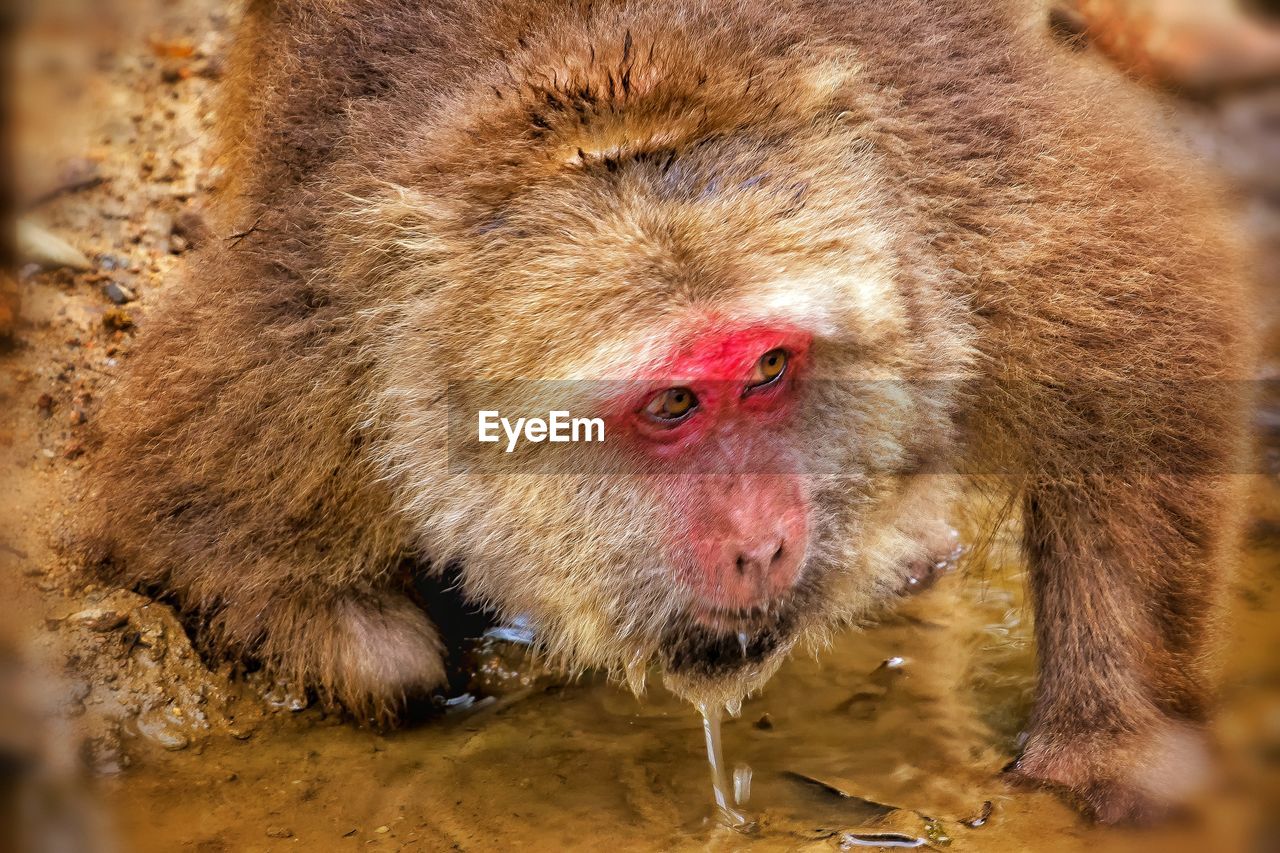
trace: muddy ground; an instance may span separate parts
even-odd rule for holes
[[[1280,404],[1259,413],[1264,463],[1255,477],[1249,557],[1233,587],[1231,633],[1220,723],[1221,777],[1187,820],[1154,832],[1096,829],[1051,794],[1008,791],[995,777],[1014,752],[1030,696],[1033,661],[1020,571],[1008,533],[979,563],[947,576],[881,625],[845,638],[820,661],[797,657],[724,728],[728,763],[752,766],[754,835],[742,836],[714,822],[698,717],[653,684],[645,701],[589,675],[570,684],[523,661],[523,651],[495,641],[477,648],[474,689],[423,725],[382,733],[335,716],[244,668],[200,659],[170,608],[130,592],[84,583],[55,547],[73,515],[76,475],[94,449],[88,436],[102,393],[127,362],[134,337],[201,241],[228,237],[210,232],[200,206],[224,177],[206,160],[211,98],[223,65],[234,7],[212,0],[107,8],[84,0],[46,9],[19,40],[16,150],[25,220],[40,227],[30,263],[0,289],[5,306],[20,297],[16,319],[0,317],[0,573],[0,746],[5,757],[1,787],[24,804],[17,816],[35,850],[571,849],[604,843],[615,849],[830,849],[920,837],[936,848],[993,851],[1102,848],[1279,849],[1280,684]],[[1261,325],[1269,330],[1271,357],[1280,351],[1280,90],[1279,86],[1171,103],[1175,130],[1226,170],[1241,191],[1241,225],[1260,247]]]

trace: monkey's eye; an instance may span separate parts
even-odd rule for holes
[[[764,354],[755,365],[752,377],[747,386],[748,392],[763,388],[777,381],[785,372],[788,361],[788,353],[783,349],[778,348]]]
[[[690,389],[680,387],[667,389],[654,395],[645,406],[644,410],[648,415],[656,420],[670,424],[681,421],[687,417],[696,409],[698,402],[696,395]]]

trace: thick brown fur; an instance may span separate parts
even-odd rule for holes
[[[1041,661],[1039,697],[1016,774],[1075,792],[1104,820],[1141,817],[1174,795],[1170,768],[1194,753],[1209,704],[1214,605],[1232,563],[1245,401],[1223,390],[1250,371],[1240,267],[1213,189],[1158,141],[1144,106],[1117,84],[1094,78],[1004,4],[972,0],[591,2],[287,0],[252,3],[223,117],[232,184],[220,206],[226,238],[203,252],[186,285],[149,325],[104,417],[90,477],[89,559],[115,580],[164,592],[197,618],[214,647],[255,658],[362,714],[390,714],[443,678],[439,639],[405,593],[404,565],[462,565],[465,592],[507,614],[532,613],[550,652],[568,665],[618,668],[662,654],[683,599],[630,558],[667,525],[648,492],[571,471],[563,476],[448,474],[443,400],[449,379],[605,377],[700,307],[762,315],[772,305],[817,329],[813,367],[818,378],[912,382],[908,404],[888,393],[815,390],[793,441],[853,476],[814,475],[815,538],[806,609],[726,695],[758,684],[796,642],[815,644],[893,594],[955,492],[953,472],[994,475],[1023,502]]]

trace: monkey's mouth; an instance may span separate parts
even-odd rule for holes
[[[743,611],[714,608],[698,605],[697,610],[666,634],[661,643],[663,663],[670,674],[708,679],[715,679],[733,676],[748,668],[757,666],[781,648],[789,646],[789,639],[794,631],[794,608],[789,601],[774,604],[767,609],[759,608]]]
[[[668,674],[690,682],[702,682],[747,677],[771,670],[769,663],[775,663],[793,647],[800,635],[826,612],[828,567],[815,564],[805,567],[798,582],[785,594],[754,608],[728,608],[697,598],[687,604],[684,614],[670,624],[660,640],[659,658]]]
[[[770,627],[784,612],[786,605],[774,602],[750,608],[728,608],[701,601],[696,601],[690,606],[689,613],[695,622],[714,631],[736,634],[743,633],[750,634]]]

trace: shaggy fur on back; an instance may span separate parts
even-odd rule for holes
[[[647,345],[628,341],[636,330],[670,331],[689,305],[780,304],[820,331],[816,361],[830,378],[946,379],[882,429],[893,465],[867,462],[852,423],[879,424],[869,401],[826,400],[798,430],[807,446],[877,475],[855,487],[821,483],[824,573],[796,635],[812,642],[886,598],[952,489],[936,478],[921,492],[886,475],[927,459],[933,471],[998,472],[1023,503],[1036,600],[1042,683],[1022,771],[1078,792],[1106,818],[1132,815],[1165,784],[1137,773],[1175,753],[1206,713],[1213,605],[1236,538],[1234,472],[1243,452],[1243,402],[1222,397],[1223,380],[1245,378],[1250,354],[1238,265],[1214,191],[1154,137],[1144,107],[1117,86],[1081,70],[1006,4],[971,0],[586,2],[359,0],[252,2],[225,98],[221,131],[230,181],[215,212],[227,237],[201,254],[184,286],[148,325],[104,415],[89,478],[88,559],[115,581],[169,593],[199,620],[210,647],[255,658],[361,713],[389,713],[442,678],[436,631],[405,594],[405,566],[463,565],[466,592],[508,613],[536,612],[551,650],[571,665],[625,666],[638,653],[660,655],[661,626],[679,618],[659,582],[614,563],[663,525],[648,498],[536,481],[464,483],[445,474],[442,394],[449,379],[600,377]],[[1151,379],[1140,400],[1116,387]]]

